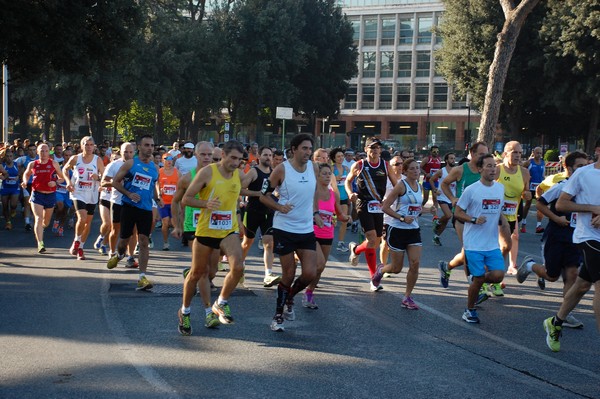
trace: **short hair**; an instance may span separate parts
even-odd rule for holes
[[[80,146],[84,147],[86,143],[90,141],[95,144],[94,138],[91,136],[85,136],[81,138],[80,142]]]
[[[272,150],[270,146],[263,145],[265,146],[261,146],[258,150],[258,154],[261,155],[264,150],[266,149],[272,152]]]
[[[477,151],[479,146],[483,146],[481,145],[488,147],[487,143],[486,143],[482,141],[478,141],[474,143],[473,143],[470,148],[469,151],[471,154],[475,154]]]
[[[483,168],[483,165],[485,161],[485,159],[491,158],[494,159],[494,157],[492,154],[488,153],[486,154],[485,154],[478,159],[476,165],[479,168]],[[494,163],[495,165],[495,160]]]
[[[140,137],[138,142],[141,143],[142,140],[148,138],[154,140],[153,136],[149,134],[145,134]]]
[[[453,152],[449,152],[445,154],[444,157],[444,161],[447,162],[450,155],[457,155]]]
[[[212,151],[214,148],[214,144],[211,142],[205,141],[201,141],[195,144],[194,152],[198,152],[201,146],[204,145],[208,145],[211,149]]]
[[[573,168],[572,167],[574,166],[576,159],[583,158],[587,160],[588,159],[588,155],[586,153],[578,151],[576,151],[569,153],[565,158],[564,163],[565,161],[565,166]]]
[[[238,141],[234,140],[229,140],[231,141],[226,142],[222,149],[225,155],[229,154],[231,151],[236,150],[242,154],[244,154],[244,148],[242,144]]]
[[[439,146],[435,145],[432,145],[430,148],[430,150],[433,150],[435,148],[439,149]]]
[[[338,147],[339,148],[335,148],[330,151],[329,156],[330,160],[334,161],[337,154],[338,153],[342,152],[345,156],[345,153],[343,149]]]
[[[281,150],[276,150],[273,152],[273,156],[284,156],[284,152]]]
[[[407,158],[409,159],[405,159],[402,163],[403,167],[403,171],[406,171],[411,163],[415,162],[419,163],[413,158]]]
[[[296,135],[292,138],[292,139],[290,143],[290,149],[292,149],[296,148],[297,149],[300,144],[304,141],[305,141],[309,140],[314,147],[314,141],[313,136],[307,133],[301,133]]]

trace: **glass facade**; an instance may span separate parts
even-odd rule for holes
[[[364,52],[363,55],[363,73],[362,75],[364,78],[375,77],[376,65],[376,59],[377,53],[375,52]]]
[[[393,77],[394,67],[394,51],[381,51],[380,73],[380,77],[383,78],[389,77]]]

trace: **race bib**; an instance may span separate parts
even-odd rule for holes
[[[197,227],[201,212],[202,211],[198,209],[194,209],[193,211],[192,222],[194,229]]]
[[[537,187],[541,183],[535,183],[531,182],[530,185],[530,191],[535,191]]]
[[[500,209],[501,200],[499,199],[483,199],[482,202],[482,213],[487,214],[497,214]]]
[[[375,200],[372,200],[368,202],[367,207],[369,213],[376,213],[380,214],[383,213],[381,209],[381,204],[379,201]]]
[[[231,211],[213,211],[210,218],[209,227],[210,229],[219,230],[232,230],[233,226],[233,215]]]
[[[575,212],[571,214],[570,225],[570,227],[575,228],[576,228],[577,213]]]
[[[142,190],[150,190],[150,187],[152,180],[151,176],[136,172],[136,173],[133,178],[132,183],[133,186],[138,188]]]
[[[17,185],[18,181],[18,176],[14,176],[16,177],[10,177],[6,180],[4,181],[4,185],[9,186]]]
[[[78,184],[78,188],[83,191],[91,191],[93,188],[93,182],[91,181],[79,181]]]
[[[325,210],[319,210],[319,215],[323,222],[324,227],[331,227],[333,222],[333,213]]]
[[[172,196],[174,195],[176,190],[176,186],[174,185],[164,185],[163,188],[163,194],[168,196]]]
[[[66,186],[62,185],[58,185],[56,191],[57,193],[66,194],[68,193]]]
[[[431,170],[430,168],[430,175],[433,176],[439,169],[432,168]]]
[[[504,215],[511,216],[516,215],[518,206],[518,203],[513,201],[505,201],[504,205],[502,208],[502,212]]]
[[[422,210],[422,206],[418,205],[409,205],[408,208],[407,216],[417,217],[421,214]]]

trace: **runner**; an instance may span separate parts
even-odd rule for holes
[[[158,182],[164,205],[158,209],[162,224],[161,229],[163,240],[163,250],[168,251],[170,248],[168,239],[169,237],[169,229],[171,225],[172,212],[172,208],[171,206],[173,197],[176,191],[177,185],[180,175],[178,170],[173,167],[174,163],[174,159],[170,154],[165,153],[162,158],[164,165],[159,171],[159,178]],[[196,162],[197,167],[197,158],[195,157]]]
[[[437,190],[437,202],[444,215],[440,219],[434,218],[433,227],[433,234],[434,232],[433,242],[435,245],[442,246],[441,242],[439,238],[446,228],[447,224],[452,219],[452,204],[449,198],[444,194],[442,190]],[[454,153],[450,152],[444,155],[445,166],[440,169],[432,175],[430,181],[434,182],[435,186],[438,187],[438,180],[441,185],[454,167],[456,157]],[[448,185],[452,195],[456,196],[456,181]]]
[[[544,320],[543,325],[546,332],[546,343],[551,350],[557,353],[560,349],[560,338],[563,324],[569,314],[593,285],[594,289],[593,307],[598,330],[600,331],[600,197],[598,193],[598,186],[600,182],[600,139],[595,142],[595,150],[596,162],[578,169],[566,184],[556,204],[556,209],[561,212],[577,212],[577,221],[573,237],[573,241],[583,253],[583,266],[579,269],[579,274],[574,284],[566,294],[558,312],[555,316]]]
[[[260,202],[261,191],[264,181],[268,180],[271,173],[271,167],[272,151],[268,146],[263,146],[258,151],[259,156],[257,165],[251,168],[248,172],[250,183],[247,190],[242,190],[242,195],[248,195],[248,201],[244,222],[245,233],[242,242],[243,260],[245,260],[249,251],[260,228],[262,236],[263,256],[265,273],[263,281],[264,287],[272,287],[280,282],[281,277],[272,273],[274,259],[273,246],[273,236],[272,229],[274,212]]]
[[[69,191],[67,189],[67,185],[66,180],[59,180],[56,189],[56,199],[55,220],[53,224],[52,232],[59,237],[63,237],[65,225],[70,213],[72,214],[73,203],[70,197]],[[72,148],[68,147],[63,150],[63,162],[71,158],[72,154]],[[69,172],[69,176],[72,177],[72,170]]]
[[[162,201],[157,183],[159,172],[153,160],[154,141],[152,135],[145,135],[140,138],[138,158],[128,160],[122,165],[112,181],[112,187],[122,193],[121,223],[120,240],[117,246],[117,253],[108,260],[107,269],[113,269],[124,256],[127,247],[136,226],[139,248],[139,277],[136,290],[149,290],[154,286],[146,277],[149,255],[149,239],[153,218],[152,214],[153,198],[158,205],[162,207]]]
[[[22,178],[21,187],[26,188],[28,184],[29,178],[33,176],[32,182],[31,203],[34,216],[34,231],[37,241],[38,253],[44,253],[46,250],[43,238],[44,229],[50,224],[56,201],[55,190],[56,192],[57,179],[64,179],[60,166],[56,161],[50,159],[48,145],[44,144],[38,146],[37,153],[40,159],[30,162],[27,166]]]
[[[522,165],[529,170],[530,176],[530,186],[529,188],[533,199],[536,195],[536,187],[544,180],[545,168],[545,162],[542,157],[543,151],[541,147],[535,147],[532,152],[532,154],[528,160]],[[521,223],[521,233],[526,233],[526,220],[532,202],[531,198],[525,202],[523,209],[523,217]],[[544,228],[541,225],[543,217],[542,213],[537,209],[536,216],[537,220],[535,234],[540,234],[544,232]]]
[[[112,194],[112,186],[100,186],[100,193],[99,210],[102,222],[100,229],[99,235],[94,243],[94,248],[102,255],[108,255],[108,246],[109,236],[112,229],[112,223],[110,211],[111,207],[110,199]],[[112,160],[116,159],[117,155],[112,153],[107,158],[116,157]],[[103,158],[103,164],[104,162],[106,167],[110,162],[106,164]]]
[[[210,329],[221,324],[230,324],[234,322],[228,301],[243,273],[242,250],[240,243],[238,220],[236,216],[238,201],[241,189],[248,187],[249,179],[238,168],[243,155],[243,146],[238,141],[229,141],[223,146],[223,159],[218,163],[202,168],[191,183],[183,198],[183,204],[195,208],[205,208],[200,214],[196,230],[196,238],[193,243],[191,269],[184,280],[182,305],[178,312],[179,323],[178,328],[181,335],[191,335],[192,331],[190,313],[190,306],[200,279],[204,287],[200,291],[205,311],[205,326]],[[210,307],[209,266],[207,261],[215,250],[224,252],[229,259],[230,271],[226,276],[218,299]]]
[[[564,213],[556,210],[556,203],[564,187],[565,179],[544,193],[537,202],[536,208],[549,218],[549,222],[542,238],[542,249],[544,264],[536,264],[531,256],[526,256],[519,268],[517,274],[518,283],[523,283],[531,272],[535,273],[538,277],[553,282],[558,280],[561,275],[563,276],[563,298],[576,280],[581,256],[581,252],[573,242],[573,233],[577,215],[573,216],[570,212]],[[566,156],[567,179],[580,167],[588,165],[586,153],[574,152]],[[562,326],[574,328],[582,327],[583,323],[576,319],[570,312],[564,322]]]
[[[98,200],[98,189],[100,180],[104,170],[104,165],[102,161],[98,156],[94,154],[94,139],[90,136],[86,136],[82,138],[80,143],[83,148],[84,153],[72,156],[63,168],[63,172],[67,185],[67,189],[73,202],[77,215],[77,222],[75,228],[75,235],[73,243],[70,249],[71,255],[76,256],[78,260],[85,260],[83,249],[91,228],[91,224]],[[68,175],[70,170],[74,170],[72,176]]]
[[[279,255],[282,269],[282,280],[278,283],[275,315],[271,323],[271,331],[284,331],[284,320],[295,321],[295,313],[293,307],[293,299],[295,295],[305,289],[317,276],[317,260],[316,243],[313,220],[318,227],[323,227],[323,222],[319,215],[318,206],[315,194],[318,169],[310,159],[314,143],[312,136],[308,134],[297,134],[292,139],[290,145],[292,153],[290,158],[273,170],[269,178],[262,186],[260,201],[270,208],[275,210],[273,225],[274,246],[274,252]],[[294,256],[294,252],[299,257],[301,268],[301,274],[294,280],[297,265]],[[276,188],[279,192],[279,201],[277,202],[272,198],[271,194]]]
[[[371,277],[371,279],[377,270],[377,256],[376,251],[380,244],[383,231],[383,213],[381,209],[381,202],[385,194],[388,178],[394,187],[398,180],[388,172],[388,164],[380,158],[381,144],[379,139],[371,137],[366,142],[365,149],[368,159],[359,161],[353,165],[345,182],[345,188],[350,200],[356,202],[359,221],[365,232],[366,240],[359,245],[354,242],[349,243],[350,256],[349,260],[353,266],[357,265],[359,255],[364,252]],[[356,180],[358,192],[353,192],[352,183]]]
[[[189,171],[197,166],[197,159],[194,155],[194,149],[195,147],[193,143],[188,142],[183,145],[183,156],[175,160],[175,164],[174,165],[181,175],[188,173]]]
[[[392,221],[393,217],[385,213],[384,214],[384,224],[382,240],[379,253],[381,264],[387,264],[389,255],[389,247],[387,243],[387,238],[386,234],[389,225]],[[389,161],[390,169],[388,173],[392,174],[399,182],[406,177],[403,174],[403,160],[398,154]],[[388,178],[386,186],[386,193],[383,200],[390,194],[394,187]],[[390,273],[384,273],[384,277],[389,277]],[[379,284],[380,289],[384,288]]]
[[[350,170],[347,166],[344,165],[344,151],[340,148],[335,148],[330,152],[329,156],[333,162],[333,174],[335,178],[338,190],[342,214],[349,215],[349,202],[348,195],[345,189],[345,181]],[[348,252],[348,248],[345,242],[345,237],[348,223],[344,222],[339,224],[337,251],[344,252]]]
[[[5,222],[5,230],[12,230],[12,222],[11,220],[16,214],[18,203],[20,189],[19,180],[19,169],[14,161],[14,153],[10,150],[5,150],[4,157],[2,164],[2,168],[4,169],[2,185],[0,192],[0,194]]]
[[[403,267],[404,253],[408,254],[409,269],[407,273],[405,291],[401,306],[411,310],[419,310],[418,306],[414,301],[411,294],[417,282],[422,246],[418,218],[422,211],[423,190],[419,182],[420,172],[419,164],[413,159],[409,159],[403,162],[403,169],[405,177],[393,189],[383,202],[382,208],[385,213],[393,218],[389,220],[386,232],[386,240],[391,253],[392,264],[381,264],[372,278],[372,285],[377,291],[384,273],[400,273]],[[432,213],[436,208],[432,207]]]
[[[23,188],[21,184],[21,194],[20,199],[24,210],[25,230],[28,232],[32,230],[31,221],[31,215],[32,209],[30,205],[30,196],[32,189],[32,181],[33,177],[32,175],[27,183],[27,187]],[[29,144],[29,140],[27,138],[23,144],[27,151],[25,155],[21,156],[14,161],[19,166],[21,177],[29,163],[40,158],[37,154],[37,148],[35,144]]]
[[[433,203],[437,208],[437,197],[436,193],[439,186],[439,184],[435,184],[432,186],[430,182],[431,176],[435,174],[441,167],[441,160],[439,156],[439,147],[434,145],[430,149],[430,154],[426,157],[421,164],[421,168],[423,171],[424,176],[423,191],[423,206],[427,203],[429,199],[429,194],[431,190],[432,194],[432,199]]]
[[[467,306],[461,318],[468,323],[479,323],[479,318],[475,306],[481,299],[480,289],[484,283],[496,284],[501,282],[504,277],[504,262],[499,246],[499,231],[498,227],[504,217],[502,212],[504,200],[504,187],[495,181],[497,173],[495,161],[491,154],[485,154],[478,160],[477,165],[481,177],[479,181],[468,186],[462,194],[455,208],[455,218],[465,223],[463,238],[465,254],[472,280],[468,290]]]

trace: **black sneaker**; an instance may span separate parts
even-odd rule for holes
[[[26,224],[25,227],[25,231],[30,232],[32,231],[32,227],[31,224]]]
[[[181,335],[188,336],[192,334],[191,322],[191,318],[189,313],[187,314],[183,314],[180,308],[178,311],[178,317],[179,321],[178,325],[178,329]]]
[[[538,287],[542,290],[545,290],[546,285],[545,284],[545,279],[541,277],[537,280]]]

